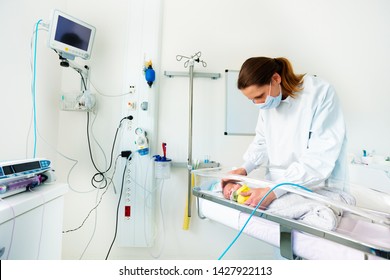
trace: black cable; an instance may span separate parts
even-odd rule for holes
[[[97,172],[93,175],[91,179],[91,183],[94,188],[98,188],[99,187],[94,184],[96,183],[100,184],[100,183],[104,182],[104,186],[99,188],[103,189],[108,186],[107,185],[107,180],[105,174],[106,173],[111,169],[112,165],[114,149],[118,132],[121,126],[123,120],[127,119],[132,120],[133,118],[131,115],[123,118],[120,121],[118,128],[117,128],[112,146],[110,158],[110,163],[108,168],[104,171],[100,171],[96,165],[93,158],[89,133],[89,113],[87,110],[87,137],[89,152],[91,160],[92,163]],[[87,88],[84,77],[82,74],[81,70],[74,68],[73,69],[80,74],[85,91]],[[61,57],[60,55],[60,59],[64,59]],[[98,176],[102,177],[98,179]]]
[[[89,112],[87,112],[87,139],[89,152],[91,161],[94,167],[98,173],[95,173],[91,179],[91,183],[94,188],[98,188],[99,187],[95,186],[95,182],[100,183],[104,181],[104,186],[100,188],[105,188],[107,185],[107,181],[103,172],[100,171],[96,165],[92,154],[90,138],[89,131]],[[98,175],[99,176],[103,177],[100,180],[96,179]]]
[[[127,165],[126,163],[123,173],[122,180],[121,189],[119,197],[117,206],[116,221],[114,236],[111,244],[106,256],[105,260],[107,260],[110,253],[113,245],[116,239],[118,228],[119,210],[121,200],[122,196],[124,183],[125,179],[125,174],[127,169]],[[129,158],[128,160],[130,160]]]
[[[127,119],[132,121],[133,117],[131,115],[123,118],[121,119],[116,131],[113,142],[111,151],[109,167],[104,171],[99,170],[94,161],[91,148],[91,145],[89,133],[89,112],[87,112],[87,137],[89,152],[91,160],[92,163],[97,172],[98,173],[95,173],[91,179],[91,183],[94,188],[98,188],[99,187],[94,184],[104,182],[104,186],[99,188],[105,188],[107,185],[107,180],[105,176],[105,172],[106,173],[110,170],[112,166],[113,156],[115,145],[118,133],[123,121]],[[102,177],[98,179],[98,176]]]
[[[83,227],[85,223],[88,219],[93,211],[97,209],[97,208],[100,204],[102,201],[103,197],[106,193],[108,189],[108,187],[103,193],[100,198],[98,202],[89,212],[85,218],[82,222],[81,225],[73,229],[63,231],[62,233],[67,233],[71,232],[76,231]],[[116,165],[115,163],[114,171],[112,177],[114,177],[114,175],[116,172]],[[118,155],[116,159],[116,161],[122,156],[120,155]],[[111,178],[111,183],[113,183],[112,180]],[[115,186],[114,187],[115,189]]]

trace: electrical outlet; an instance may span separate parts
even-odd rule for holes
[[[130,94],[134,94],[135,92],[135,86],[134,85],[130,85],[129,88],[129,92]]]

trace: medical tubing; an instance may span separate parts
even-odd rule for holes
[[[148,205],[149,198],[155,191],[159,189],[160,191],[159,209],[161,214],[163,239],[162,244],[163,244],[158,255],[155,255],[149,250],[150,255],[155,259],[159,259],[164,249],[165,243],[165,227],[163,210],[162,197],[163,190],[165,179],[161,179],[160,187],[158,183],[150,190],[147,189],[147,185],[148,183],[147,179],[150,178],[149,173],[151,163],[155,161],[155,157],[151,157],[148,163],[146,171],[143,185],[137,182],[135,178],[129,175],[128,178],[130,178],[138,188],[141,188],[144,192],[144,210],[146,214],[147,206],[150,210],[153,205]],[[144,223],[144,234],[145,242],[149,248],[151,247],[147,237],[146,228],[146,223]],[[141,156],[138,154],[136,154],[137,161],[136,166],[142,166],[139,161]],[[150,240],[156,240],[156,233],[153,233]],[[154,226],[157,227],[156,222],[154,222]]]
[[[36,107],[36,64],[37,50],[38,30],[39,23],[43,20],[39,19],[35,26],[35,33],[34,48],[33,77],[32,95],[33,107],[33,114],[34,134],[34,139],[33,154],[33,158],[37,157],[36,156],[37,136]]]
[[[158,185],[154,186],[151,190],[146,189],[147,183],[147,178],[149,178],[152,176],[148,176],[149,172],[150,162],[154,162],[155,158],[151,157],[149,161],[147,169],[145,174],[145,178],[144,185],[140,184],[142,183],[137,182],[136,178],[131,176],[132,175],[128,175],[128,178],[132,180],[137,188],[141,188],[143,190],[144,194],[144,211],[146,212],[147,207],[151,208],[152,206],[153,205],[148,205],[149,198],[159,187]],[[150,247],[147,239],[146,230],[146,225],[144,222],[144,233],[145,243]],[[137,153],[135,158],[139,161],[134,164],[136,165],[134,166],[141,166],[141,163],[139,162],[141,156]],[[154,241],[156,237],[156,233],[153,233],[153,235],[150,239]],[[151,256],[154,258],[158,258],[160,256],[154,256],[151,252]],[[154,226],[157,227],[156,222],[154,222]],[[160,210],[162,213],[162,208],[160,205]],[[163,224],[163,231],[165,234],[164,226]],[[160,190],[163,187],[161,186]]]
[[[151,193],[155,191],[155,187],[154,189],[153,186],[151,191],[148,191],[146,187],[147,185],[147,181],[149,170],[149,168],[151,164],[151,162],[154,162],[154,157],[151,157],[149,160],[145,174],[145,178],[143,187],[140,187],[143,189],[144,197],[144,206],[143,208],[145,213],[146,213],[146,209],[148,205],[149,195],[150,197]],[[146,243],[148,247],[150,247],[149,244],[146,231],[146,223],[144,223],[143,225],[145,243]],[[134,183],[137,185],[137,184],[134,178]],[[130,180],[131,178],[133,181],[133,179],[130,175]],[[138,161],[139,159],[139,155],[137,159]],[[139,164],[140,166],[142,165],[140,164]],[[141,174],[143,173],[141,172],[140,172]]]
[[[106,94],[101,92],[100,89],[97,88],[93,82],[91,78],[90,81],[90,83],[94,88],[98,94],[104,97],[111,97],[113,98],[120,97],[131,94],[130,90],[129,92],[127,92],[119,94],[112,95]]]
[[[165,179],[158,179],[161,180],[160,192],[159,207],[161,219],[162,229],[162,244],[160,249],[157,255],[155,255],[149,250],[150,255],[155,259],[159,259],[161,256],[165,246],[165,242],[166,236],[164,218],[162,198],[164,183],[165,183]],[[153,238],[155,241],[156,237],[156,234],[154,234]],[[148,246],[150,247],[147,241],[148,240],[145,240]],[[144,234],[146,238],[146,233],[144,230]],[[155,187],[158,188],[158,187],[159,186]]]
[[[93,190],[85,192],[78,191],[72,188],[71,184],[70,183],[70,175],[75,166],[78,164],[78,160],[70,158],[62,153],[54,147],[44,138],[43,138],[41,134],[40,136],[39,129],[37,129],[38,136],[39,136],[42,141],[43,141],[51,148],[57,153],[61,156],[70,161],[74,162],[74,163],[70,169],[67,174],[67,179],[66,181],[70,189],[75,192],[80,193],[85,193],[90,192],[95,190]]]
[[[165,181],[165,179],[160,179],[162,180],[161,184],[160,193],[160,211],[161,215],[162,227],[163,238],[161,248],[159,253],[158,256],[154,256],[155,258],[159,258],[164,250],[165,244],[166,235],[165,228],[164,218],[163,207],[163,189]]]
[[[232,246],[237,240],[242,233],[252,217],[261,204],[264,200],[272,191],[281,186],[294,186],[310,192],[312,192],[312,190],[298,184],[286,182],[285,183],[281,183],[276,185],[267,192],[259,202],[252,212],[251,213],[243,226],[239,232],[233,240],[229,245],[219,257],[218,260],[221,260],[224,256],[230,249]]]

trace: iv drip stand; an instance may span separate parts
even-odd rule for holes
[[[184,66],[185,68],[189,67],[189,72],[179,72],[165,71],[165,75],[171,78],[176,76],[185,77],[189,76],[189,115],[188,150],[187,168],[188,170],[188,189],[186,211],[184,219],[183,229],[186,230],[188,229],[191,215],[191,208],[192,186],[192,174],[191,172],[193,168],[192,163],[192,134],[193,126],[192,128],[193,118],[193,81],[194,77],[198,77],[216,79],[222,76],[218,73],[212,73],[194,72],[194,66],[195,62],[202,63],[203,68],[207,66],[207,63],[200,59],[201,55],[200,51],[189,57],[179,55],[175,56],[177,61],[181,61],[183,58],[186,59]]]
[[[188,158],[187,162],[188,174],[188,189],[187,200],[188,204],[187,209],[187,216],[191,218],[191,198],[192,176],[192,172],[191,174],[192,168],[192,137],[193,127],[192,129],[193,123],[193,76],[194,62],[193,59],[190,63],[189,70],[189,121],[188,142]]]
[[[206,62],[200,60],[201,52],[196,52],[192,57],[186,57],[181,55],[177,55],[176,58],[177,61],[181,61],[184,57],[188,60],[184,63],[184,67],[189,67],[189,120],[188,143],[188,157],[187,161],[188,175],[188,182],[187,205],[187,217],[185,217],[187,220],[183,226],[184,229],[188,229],[189,218],[191,217],[191,212],[192,178],[192,172],[191,174],[192,168],[192,134],[193,126],[192,128],[193,120],[193,89],[194,67],[195,62],[202,63],[203,67],[207,66]]]

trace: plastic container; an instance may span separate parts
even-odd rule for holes
[[[168,179],[170,178],[171,168],[171,159],[159,156],[155,158],[155,178],[160,179]]]

